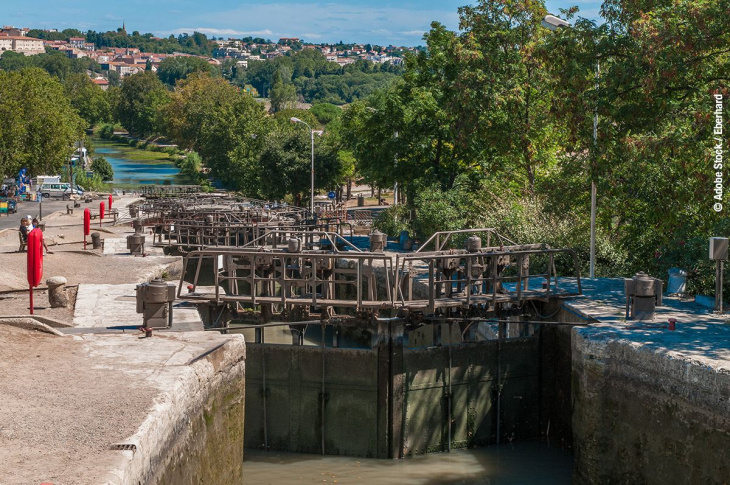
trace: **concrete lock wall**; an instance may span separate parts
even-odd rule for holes
[[[387,343],[372,349],[325,348],[324,352],[325,368],[324,433],[325,453],[367,457],[392,458],[445,450],[449,449],[449,422],[451,422],[451,448],[491,444],[497,442],[497,407],[500,412],[500,441],[525,439],[541,435],[541,422],[551,419],[541,405],[550,398],[542,395],[540,339],[536,336],[504,340],[500,343],[495,340],[455,345],[410,349]],[[245,447],[297,452],[322,453],[322,347],[248,344],[247,357]],[[449,399],[449,378],[451,382],[451,399]],[[449,351],[451,355],[451,369],[449,373]],[[499,367],[501,379],[497,379]]]
[[[596,341],[575,332],[573,336],[573,388],[574,398],[575,464],[574,479],[576,483],[691,483],[716,484],[727,483],[730,472],[730,377],[699,365],[672,359],[657,353],[635,348],[623,341]]]
[[[573,483],[643,483],[652,484],[683,483],[726,484],[730,475],[730,375],[700,364],[673,358],[666,353],[640,347],[626,341],[595,337],[590,327],[571,329],[572,389],[572,420],[575,461]],[[586,317],[564,308],[557,318],[565,322],[587,321]]]
[[[197,385],[200,389],[195,396],[180,399],[177,406],[184,406],[185,415],[178,418],[170,431],[158,436],[167,440],[167,445],[146,458],[156,463],[148,468],[154,473],[149,479],[140,483],[189,485],[202,483],[221,484],[243,483],[243,450],[245,378],[244,353],[221,356],[223,348],[205,358],[213,372],[198,370],[197,375]],[[191,393],[195,385],[186,386],[181,392]]]

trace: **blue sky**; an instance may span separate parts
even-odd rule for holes
[[[210,0],[206,2],[198,0],[74,0],[67,2],[55,0],[3,0],[0,12],[0,24],[19,27],[93,30],[100,31],[115,30],[124,20],[128,31],[151,32],[156,35],[164,36],[197,30],[210,36],[229,37],[257,36],[276,40],[281,37],[299,37],[309,42],[355,42],[381,44],[412,45],[422,44],[422,37],[432,21],[439,21],[454,31],[458,26],[457,8],[469,0],[404,0],[397,2],[374,0],[368,3],[336,1],[313,2],[302,0]],[[583,0],[547,0],[547,9],[556,14],[560,8],[579,5],[583,17],[597,18],[600,2]]]

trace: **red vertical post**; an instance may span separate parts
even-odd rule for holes
[[[111,193],[108,197],[108,214],[111,215],[112,209],[112,197]]]
[[[104,217],[105,207],[104,201],[100,202],[100,215],[99,213],[100,221],[100,228],[102,225],[102,221]]]
[[[89,208],[85,208],[84,211],[84,220],[83,224],[84,236],[84,250],[86,250],[87,238],[87,237],[90,233],[90,227],[91,213]]]
[[[43,272],[43,235],[40,229],[34,229],[28,234],[27,247],[27,280],[29,284],[30,296],[30,314],[33,315],[34,306],[33,301],[33,288],[39,286]]]

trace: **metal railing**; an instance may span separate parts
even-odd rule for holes
[[[279,312],[297,307],[316,305],[364,310],[406,310],[433,314],[448,308],[456,308],[483,313],[495,310],[498,304],[513,303],[520,305],[527,300],[542,301],[581,294],[580,268],[576,253],[569,249],[554,249],[525,245],[506,248],[488,248],[475,252],[457,250],[392,257],[381,253],[309,251],[292,252],[276,249],[210,248],[190,252],[184,259],[184,268],[188,270],[190,262],[196,264],[190,293],[182,293],[182,280],[177,294],[181,299],[216,302],[238,302],[252,307],[263,304],[277,305]],[[565,257],[572,266],[577,284],[576,291],[561,287],[555,259]],[[205,259],[212,260],[213,288],[197,292],[201,269]],[[417,279],[423,283],[414,292],[414,283]]]
[[[430,313],[444,307],[473,308],[495,308],[497,303],[509,302],[520,303],[526,300],[546,300],[551,298],[577,295],[581,294],[580,267],[577,255],[573,250],[532,247],[541,245],[525,245],[506,248],[487,248],[474,253],[458,250],[401,256],[397,256],[395,282],[396,299],[403,308],[418,308]],[[577,284],[577,291],[561,290],[558,273],[555,266],[555,258],[566,254],[570,258]],[[427,281],[425,294],[414,295],[413,284],[415,280]],[[536,272],[530,270],[535,266],[530,264],[530,258],[544,258],[544,268]],[[541,285],[536,288],[530,284],[537,282]]]
[[[351,308],[355,310],[392,308],[394,299],[390,278],[393,273],[391,257],[381,254],[354,252],[348,253],[346,260],[337,254],[321,251],[288,252],[283,250],[204,249],[189,252],[184,259],[184,268],[188,268],[191,261],[196,267],[191,287],[187,293],[183,292],[183,281],[181,280],[178,289],[178,298],[192,301],[230,302],[249,306],[270,305],[280,312],[291,311],[293,307],[320,306]],[[198,283],[203,262],[207,259],[212,261],[213,287],[200,288]],[[383,268],[383,278],[379,279],[376,274],[378,268]]]
[[[490,247],[491,241],[491,236],[494,235],[500,241],[501,246],[506,242],[510,245],[516,245],[517,243],[496,232],[496,229],[492,228],[481,228],[477,229],[467,229],[451,231],[439,231],[435,233],[423,243],[420,246],[416,252],[423,252],[426,247],[434,240],[434,251],[442,251],[453,235],[458,234],[478,234],[482,233],[486,234],[486,245]]]

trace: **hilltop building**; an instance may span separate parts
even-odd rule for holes
[[[43,41],[39,39],[28,37],[24,35],[9,35],[4,32],[0,32],[0,55],[6,51],[11,51],[23,54],[27,56],[44,53],[45,51]]]

